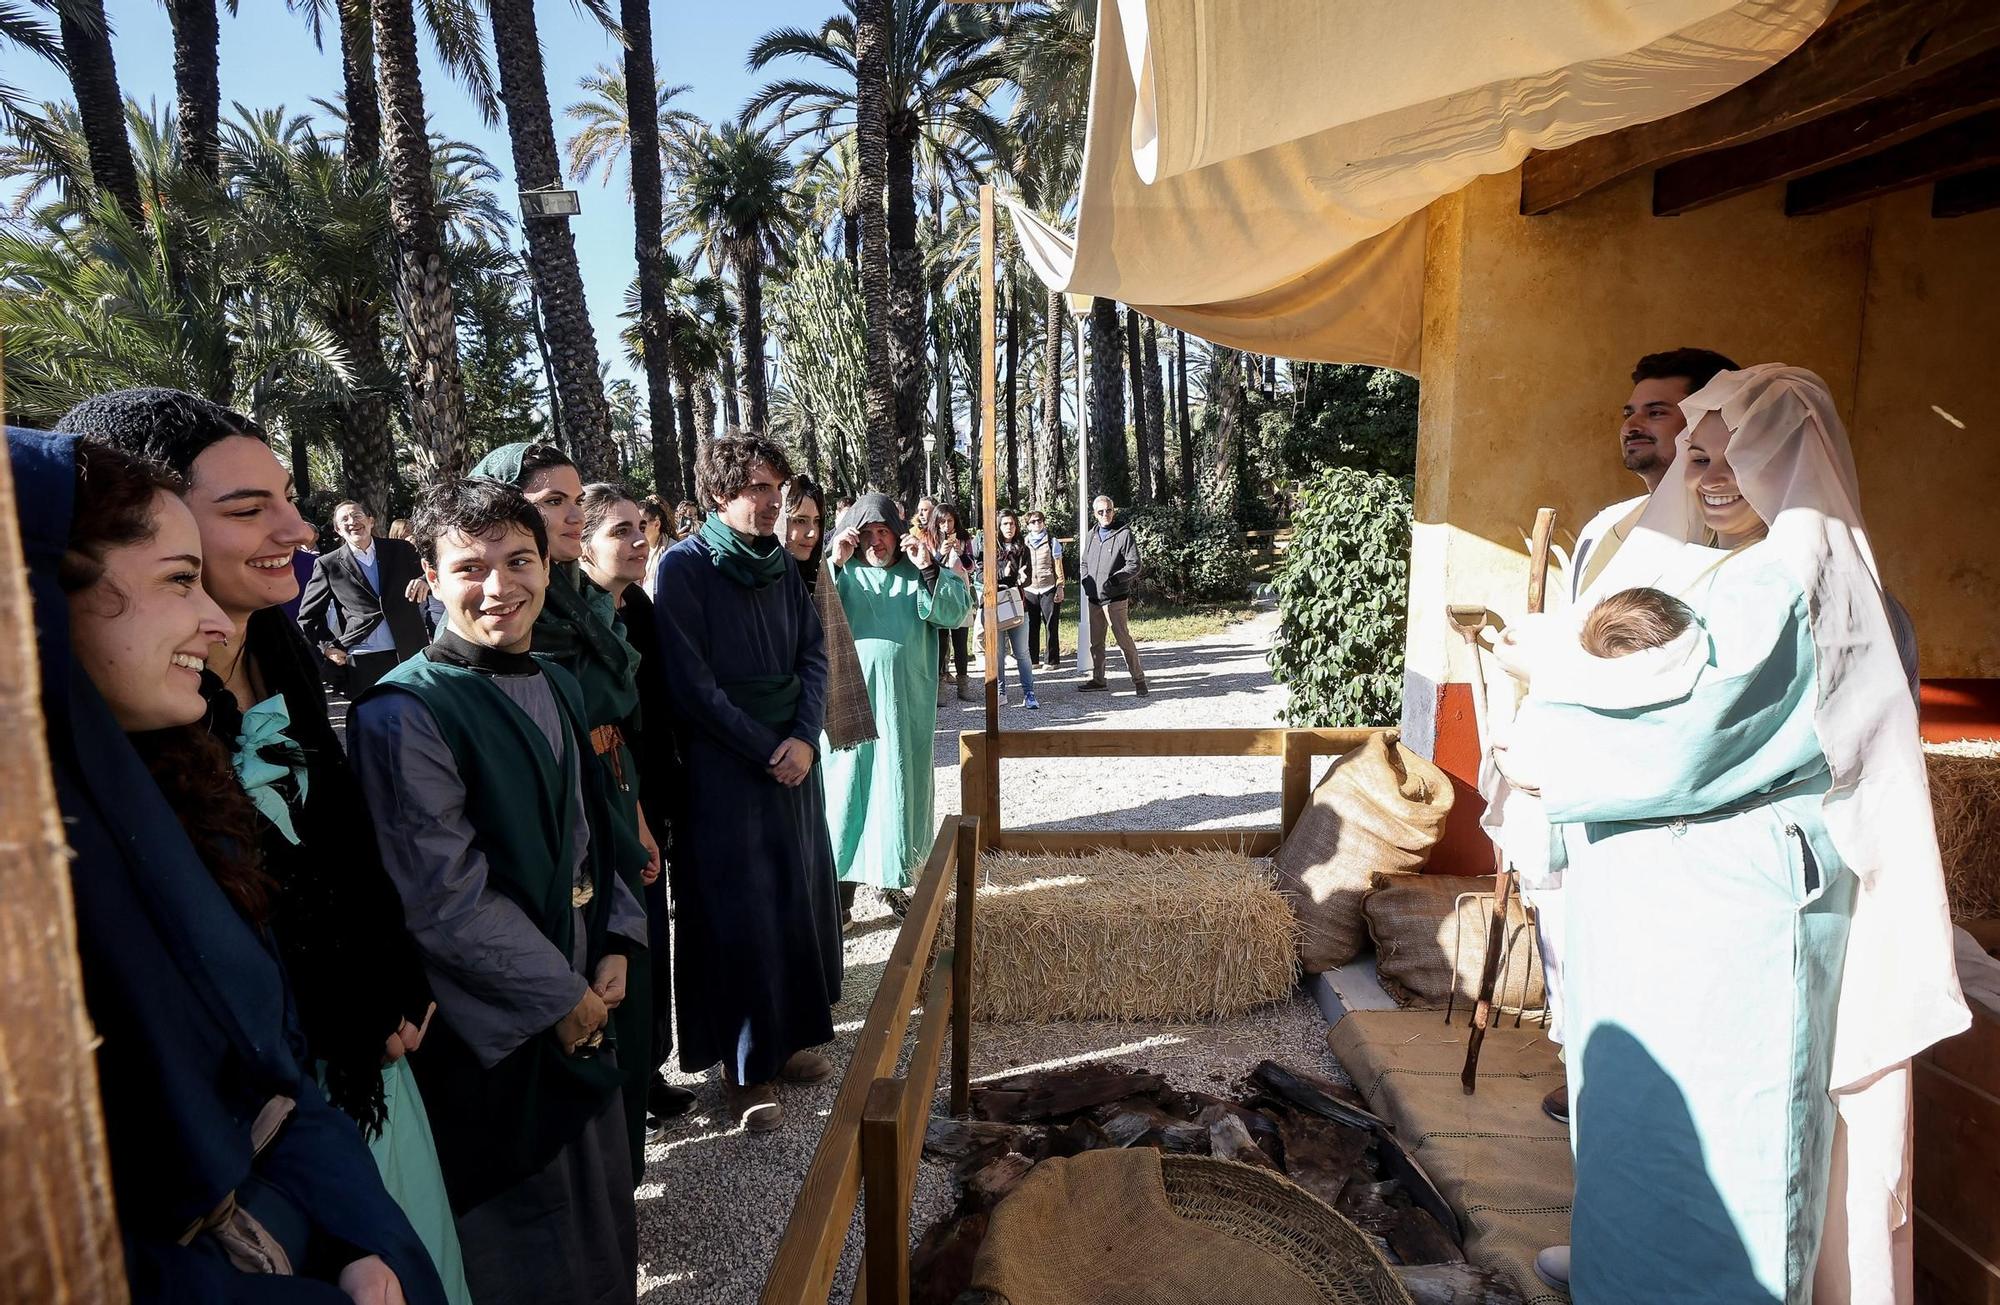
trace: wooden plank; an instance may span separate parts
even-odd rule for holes
[[[950,1037],[955,961],[954,948],[940,950],[926,986],[923,1012],[912,1047],[908,1067],[902,1081],[906,1088],[900,1108],[906,1132],[907,1174],[912,1178],[929,1117],[946,1044]]]
[[[1124,729],[1003,731],[999,738],[999,755],[1009,758],[1221,756],[1225,757],[1282,756],[1287,730],[1276,728],[1192,728],[1188,729]],[[1384,730],[1380,728],[1306,730],[1323,752],[1346,752]]]
[[[1841,9],[1794,53],[1737,88],[1689,111],[1585,140],[1560,150],[1531,155],[1522,167],[1521,213],[1543,215],[1636,171],[1785,130],[1869,100],[1899,94],[1961,62],[2000,48],[2000,5],[1990,0],[1878,0]]]
[[[1989,1264],[2000,1263],[2000,1165],[2000,1100],[1920,1059],[1913,1069],[1913,1099],[1915,1124],[1913,1189],[1916,1205],[1971,1252]]]
[[[956,854],[957,889],[953,947],[954,967],[951,1010],[953,1043],[950,1094],[950,1114],[962,1119],[969,1114],[969,1090],[971,1078],[971,1021],[973,1005],[973,937],[978,894],[980,830],[978,821],[962,818],[958,822]]]
[[[960,735],[960,808],[963,813],[983,813],[986,809],[986,764],[987,738],[982,732],[962,731]],[[998,829],[997,820],[984,826],[989,836]]]
[[[1915,1299],[1921,1305],[2000,1305],[2000,1267],[1981,1260],[1921,1208],[1913,1216],[1913,1253],[1916,1289]]]
[[[1288,733],[1284,740],[1281,791],[1281,830],[1288,835],[1305,810],[1310,798],[1311,765],[1312,754],[1306,747],[1307,739]]]
[[[1897,191],[2000,164],[2000,111],[1989,111],[1928,133],[1900,145],[1790,182],[1786,189],[1785,211],[1789,217],[1821,214]]]
[[[1737,146],[1692,157],[1660,168],[1655,175],[1653,209],[1656,216],[1678,215],[1765,186],[1866,156],[1973,115],[2000,102],[2000,50],[1967,60],[1900,96],[1887,97],[1822,117],[1808,124]]]
[[[1002,831],[997,842],[999,851],[1047,855],[1066,855],[1086,853],[1111,848],[1140,852],[1179,850],[1209,850],[1236,851],[1248,856],[1269,856],[1275,852],[1283,835],[1278,829],[1252,829],[1175,831],[1104,831],[1094,830]]]
[[[1975,1004],[1972,1008],[1972,1023],[1966,1030],[1927,1049],[1920,1059],[1990,1095],[2000,1098],[2000,1019]]]
[[[1000,731],[1000,633],[996,622],[998,567],[991,564],[997,547],[997,448],[999,437],[996,409],[997,347],[995,285],[996,235],[993,185],[979,185],[980,254],[979,261],[981,363],[980,388],[983,433],[980,470],[981,528],[984,533],[984,554],[989,564],[982,567],[981,600],[985,706],[984,729],[987,739],[996,739]],[[986,754],[988,807],[976,810],[998,825],[998,751],[994,748]]]
[[[903,1127],[901,1106],[905,1085],[896,1079],[876,1078],[871,1084],[858,1134],[866,1192],[863,1217],[867,1305],[909,1305],[908,1208],[903,1189]]]
[[[2000,166],[1941,180],[1933,188],[1932,218],[1944,219],[1968,216],[2000,207]]]
[[[943,885],[955,862],[955,833],[948,823],[941,827],[919,880],[908,913],[880,979],[865,1023],[760,1296],[763,1305],[825,1305],[860,1191],[860,1125],[874,1079],[893,1073],[925,962],[929,959],[944,900]]]

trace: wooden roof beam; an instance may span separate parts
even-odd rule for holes
[[[1531,155],[1522,167],[1521,213],[1543,215],[1634,172],[1799,126],[1827,114],[1885,96],[1900,94],[1964,61],[2000,48],[2000,4],[1992,0],[1878,0],[1841,8],[1794,53],[1750,81],[1708,103],[1676,115],[1585,140],[1561,150]]]
[[[1938,181],[1933,191],[1932,217],[1940,219],[1960,217],[2000,208],[2000,167],[1994,167]]]
[[[1695,156],[1660,168],[1655,174],[1653,212],[1658,216],[1677,215],[1781,181],[1787,181],[1895,146],[2000,104],[2000,50],[1968,60],[1901,95],[1873,101],[1737,146]]]
[[[1824,213],[1910,187],[1928,184],[2000,163],[2000,112],[1990,111],[1883,151],[1788,183],[1785,206],[1788,217]]]

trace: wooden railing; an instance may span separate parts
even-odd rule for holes
[[[974,915],[981,850],[1076,852],[1109,847],[1138,849],[1224,848],[1268,856],[1304,810],[1310,795],[1312,757],[1343,754],[1377,734],[1396,735],[1393,729],[1006,730],[992,736],[999,758],[1274,757],[1283,762],[1280,828],[1194,831],[1003,831],[997,789],[986,781],[989,735],[961,733],[962,815],[942,821],[764,1287],[761,1305],[826,1305],[856,1207],[864,1197],[862,1269],[853,1299],[871,1305],[909,1305],[910,1203],[936,1084],[949,1036],[949,1110],[962,1118],[969,1110]],[[957,889],[952,941],[932,958],[949,884]],[[922,1012],[905,1074],[894,1073],[921,986]]]

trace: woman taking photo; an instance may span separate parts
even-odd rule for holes
[[[642,808],[639,768],[628,737],[639,709],[638,654],[618,628],[616,603],[611,593],[587,580],[581,566],[586,528],[583,486],[577,468],[563,452],[546,444],[514,443],[492,450],[471,472],[514,484],[540,513],[547,528],[550,578],[543,608],[533,627],[532,652],[569,670],[582,688],[593,747],[610,788],[618,829],[626,844],[614,852],[614,862],[635,900],[644,903],[646,882],[659,876],[663,864],[659,847]],[[650,956],[628,956],[627,994],[616,1010],[612,1028],[618,1036],[635,1182],[643,1172],[651,1043],[653,982]],[[617,568],[630,571],[634,549],[644,544],[634,504]]]
[[[938,562],[941,567],[949,570],[962,560],[968,567],[974,563],[972,540],[961,524],[960,513],[955,505],[941,504],[934,508],[930,516],[930,529]],[[967,627],[962,625],[948,631],[940,631],[940,702],[944,701],[944,677],[955,672],[956,691],[960,701],[975,701],[978,695],[970,686],[968,680],[969,644]]]
[[[1018,517],[1012,509],[1001,509],[998,514],[999,538],[992,551],[997,591],[1013,590],[1014,607],[1024,615],[1014,626],[999,632],[998,688],[1001,701],[1006,701],[1006,654],[1011,649],[1023,689],[1023,705],[1030,710],[1038,709],[1032,662],[1029,652],[1029,624],[1023,587],[1032,578],[1032,558],[1027,544],[1021,535]],[[975,594],[979,582],[975,578]]]
[[[1560,684],[1533,687],[1498,763],[1511,780],[1538,790],[1567,850],[1566,1021],[1577,1181],[1570,1253],[1541,1262],[1581,1302],[1902,1300],[1909,1280],[1906,1153],[1911,1057],[1965,1026],[1913,702],[1865,528],[1848,438],[1823,382],[1810,372],[1770,365],[1723,373],[1687,400],[1677,461],[1592,596],[1647,585],[1692,607],[1708,649],[1691,691],[1634,709],[1600,710],[1561,700]]]
[[[307,1068],[282,965],[262,932],[281,891],[258,860],[257,811],[235,781],[225,749],[202,730],[201,664],[231,628],[202,585],[202,538],[171,474],[75,437],[10,430],[8,441],[34,604],[51,766],[68,837],[86,1002],[100,1039],[97,1057],[113,1183],[132,1294],[139,1301],[443,1302],[446,1298],[425,1249],[386,1190],[352,1122],[329,1107]]]
[[[62,428],[174,472],[200,533],[205,563],[201,582],[228,622],[226,637],[208,654],[201,678],[205,729],[225,749],[255,808],[254,831],[262,864],[275,886],[269,922],[293,989],[311,1064],[317,1063],[329,1099],[357,1121],[392,1191],[424,1239],[455,1301],[465,1301],[459,1255],[425,1107],[404,1055],[417,1049],[435,1003],[402,917],[401,901],[381,864],[372,819],[328,716],[316,653],[284,608],[299,595],[292,554],[314,538],[297,511],[292,479],[249,419],[185,392],[139,388],[92,398],[63,417]]]

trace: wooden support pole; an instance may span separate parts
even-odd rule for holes
[[[902,1172],[903,1139],[901,1106],[904,1086],[898,1079],[876,1078],[871,1085],[860,1127],[861,1168],[864,1187],[864,1233],[863,1258],[866,1305],[910,1305],[908,1215]]]
[[[1000,698],[1000,633],[997,627],[997,576],[996,553],[998,545],[996,463],[996,323],[995,282],[996,229],[993,186],[982,183],[979,192],[980,234],[980,316],[981,350],[980,381],[982,429],[988,433],[982,443],[980,476],[981,518],[985,532],[980,600],[982,616],[985,702],[985,731],[989,744],[986,762],[987,809],[978,813],[990,820],[991,833],[998,833]]]
[[[1287,732],[1282,747],[1281,831],[1288,836],[1304,811],[1310,798],[1311,764],[1312,757],[1307,736]]]
[[[979,875],[980,826],[978,820],[962,817],[958,823],[956,855],[957,884],[953,947],[953,981],[951,1001],[952,1046],[950,1092],[950,1114],[961,1119],[968,1115],[971,1074],[971,1024],[973,1004],[973,937]]]
[[[1494,850],[1496,868],[1494,902],[1480,982],[1461,1079],[1462,1091],[1469,1095],[1475,1093],[1477,1066],[1484,1035],[1490,1025],[1505,939],[1507,913],[1516,884],[1503,851],[1496,842]],[[1543,611],[1550,546],[1555,517],[1554,509],[1544,507],[1537,510],[1530,545],[1527,611],[1531,614]],[[1476,659],[1477,646],[1473,645],[1475,675],[1483,673]]]

